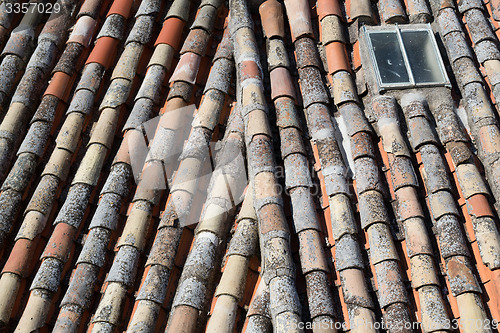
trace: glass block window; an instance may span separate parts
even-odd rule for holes
[[[368,49],[376,74],[378,86],[381,90],[425,86],[440,86],[450,84],[433,34],[429,25],[419,25],[418,27],[410,25],[400,26],[395,25],[388,27],[376,27],[364,28],[364,32],[367,38]]]

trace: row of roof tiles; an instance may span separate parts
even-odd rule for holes
[[[22,291],[22,282],[35,276],[18,327],[20,331],[46,327],[51,302],[74,261],[75,268],[62,301],[54,329],[76,331],[91,306],[93,292],[105,267],[109,271],[101,289],[103,296],[94,307],[89,330],[113,331],[120,325],[128,293],[135,288],[144,254],[151,248],[128,324],[129,331],[158,329],[163,305],[175,293],[167,330],[193,332],[205,325],[207,305],[218,283],[207,331],[234,330],[250,262],[257,242],[241,244],[240,233],[261,238],[263,277],[247,315],[246,331],[270,331],[271,321],[277,330],[301,330],[291,324],[304,315],[299,299],[302,288],[295,281],[294,242],[299,241],[298,255],[308,294],[308,315],[314,323],[339,321],[335,293],[340,293],[346,320],[353,330],[357,321],[377,322],[381,309],[385,321],[399,324],[412,320],[422,321],[424,331],[444,329],[451,318],[446,304],[458,304],[458,313],[463,323],[491,319],[491,305],[483,300],[497,291],[475,272],[474,261],[482,261],[494,282],[498,280],[498,218],[489,207],[489,185],[496,200],[496,119],[485,88],[496,87],[495,35],[490,32],[482,2],[459,3],[458,8],[470,32],[475,55],[470,52],[452,3],[445,2],[438,6],[438,21],[455,74],[471,73],[457,78],[470,117],[471,135],[477,139],[488,182],[483,178],[449,100],[438,106],[431,100],[428,115],[426,100],[411,94],[400,101],[409,131],[411,150],[402,131],[396,100],[384,96],[373,99],[373,106],[364,110],[362,106],[372,104],[372,95],[359,95],[360,65],[349,65],[352,36],[345,38],[346,23],[378,21],[367,3],[345,3],[345,10],[335,1],[318,1],[317,10],[322,46],[317,51],[315,17],[306,1],[285,1],[296,59],[287,59],[287,29],[280,2],[268,0],[260,7],[267,48],[270,89],[266,87],[251,17],[243,1],[230,1],[232,21],[215,55],[201,104],[186,142],[167,201],[154,241],[149,241],[163,194],[146,186],[156,179],[152,170],[175,167],[165,154],[179,144],[172,135],[180,123],[159,122],[120,237],[120,213],[129,201],[128,189],[135,175],[129,154],[131,138],[144,136],[136,127],[151,118],[162,101],[162,83],[167,81],[189,11],[188,1],[174,0],[164,22],[139,90],[133,87],[141,74],[140,66],[162,7],[158,1],[142,1],[138,8],[130,1],[113,1],[75,89],[79,60],[84,60],[100,19],[96,1],[84,1],[75,25],[37,111],[31,109],[36,102],[22,104],[23,111],[35,113],[13,167],[1,187],[3,246],[8,246],[12,226],[32,180],[37,180],[36,162],[43,161],[47,145],[73,94],[52,154],[29,203],[21,227],[0,279],[0,287],[11,295],[0,303],[1,322],[7,323]],[[170,80],[170,90],[162,112],[169,113],[193,100],[193,90],[204,74],[201,70],[220,2],[202,1]],[[191,181],[190,174],[199,174],[206,159],[205,148],[223,113],[231,86],[232,54],[230,36],[234,42],[238,77],[237,106],[233,109],[217,160],[220,167],[208,185],[208,196],[189,256],[177,264],[189,240],[182,222],[199,210],[190,203],[202,184]],[[225,162],[226,154],[245,153],[243,145],[248,149],[251,185],[239,215],[220,283],[216,281],[228,230],[235,212],[227,187],[235,188],[243,170]],[[327,225],[332,253],[324,252],[323,225],[316,217],[308,163],[309,153],[295,104],[304,106],[309,133],[331,225]],[[276,110],[281,156],[285,169],[285,185],[290,193],[294,234],[290,232],[274,172],[276,166],[272,152],[273,126],[268,122],[267,89]],[[388,1],[379,3],[380,17],[387,23],[404,22],[408,19],[401,3]],[[330,93],[346,125],[351,157],[336,139],[336,125],[331,118]],[[98,204],[77,260],[75,243],[88,217],[88,206],[102,185]],[[431,21],[431,10],[424,4],[413,0],[406,5],[411,23]],[[387,210],[383,172],[394,202],[397,221],[403,226],[405,242],[400,243]],[[59,214],[49,213],[76,161],[71,156],[82,156]],[[123,125],[123,140],[104,184],[99,180],[105,172],[107,155],[114,150],[114,132]],[[29,260],[47,240],[41,234],[49,220],[55,223],[39,268]],[[108,55],[117,50],[121,39],[125,44],[106,89],[104,72],[114,64]],[[454,189],[446,168],[451,167],[464,202],[460,211],[455,207]],[[8,164],[17,143],[5,134],[4,163]],[[354,197],[350,188],[345,158],[352,160],[356,174]],[[431,213],[442,260],[436,258],[427,210]],[[341,287],[330,289],[331,254]],[[135,22],[126,40],[123,32],[125,21],[136,8]],[[443,263],[450,295],[442,294],[439,262]],[[81,134],[91,116],[97,119],[88,141]],[[116,245],[113,265],[105,265],[109,243]],[[369,244],[370,267],[363,259],[363,237]],[[460,225],[463,214],[473,230],[465,236]],[[100,98],[104,92],[98,116],[91,114],[93,101]],[[446,147],[454,164],[446,166],[440,152]],[[20,117],[18,110],[9,108],[4,122]],[[485,86],[474,61],[483,66],[489,86]],[[295,93],[294,66],[298,68],[300,94]],[[421,160],[421,176],[414,167],[414,151]],[[358,201],[361,230],[352,205],[352,200]],[[133,106],[127,121],[122,115],[129,101]],[[420,188],[426,190],[427,208],[416,190]],[[323,68],[333,91],[325,90]],[[7,34],[11,17],[1,20]],[[77,154],[82,137],[88,146]],[[326,52],[326,68],[318,55]],[[384,162],[379,170],[378,146]],[[185,266],[180,276],[175,264]],[[369,284],[370,272],[374,274],[374,285]],[[411,279],[412,294],[405,282]],[[486,5],[495,14],[493,2]],[[20,62],[20,56],[7,60]]]

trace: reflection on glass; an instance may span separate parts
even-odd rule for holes
[[[433,44],[431,40],[431,37],[427,31],[401,31],[401,33],[405,49],[413,76],[416,84],[423,83],[431,83],[444,82],[445,80],[441,71],[439,61]]]
[[[405,65],[402,53],[399,45],[397,33],[395,32],[382,32],[380,33],[371,33],[369,34],[378,68],[380,73],[381,80],[383,84],[404,83],[410,83],[409,77]]]

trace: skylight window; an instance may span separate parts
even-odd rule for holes
[[[422,25],[414,26],[408,25],[401,27],[396,25],[389,27],[376,27],[364,28],[368,49],[375,72],[377,80],[380,90],[432,86],[443,86],[449,83],[439,51],[431,29],[429,25]]]

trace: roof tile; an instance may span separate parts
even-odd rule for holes
[[[303,98],[303,102],[304,108],[309,108],[312,104],[317,103],[322,103],[326,104],[329,102],[329,98],[323,84],[322,78],[319,70],[315,67],[306,67],[299,70],[299,75],[301,82],[301,87]]]
[[[67,102],[68,100],[71,87],[69,84],[71,76],[65,73],[61,72],[56,72],[53,76],[48,87],[43,95],[53,95],[57,97],[61,100]]]
[[[333,82],[333,96],[335,104],[338,106],[345,103],[359,103],[357,93],[357,89],[354,81],[351,75],[348,71],[343,70],[335,72],[332,76]]]
[[[259,6],[259,10],[261,17],[264,32],[267,38],[279,37],[284,38],[285,34],[284,32],[283,13],[283,9],[281,4],[277,1],[270,0],[272,1],[266,1]]]
[[[499,253],[500,245],[498,241],[498,231],[492,218],[488,217],[475,218],[471,218],[476,229],[477,241],[478,239],[477,245],[479,248],[480,256],[485,264],[491,269],[498,269],[500,266],[500,258]],[[473,251],[475,245],[473,243]]]
[[[124,18],[128,18],[130,14],[131,8],[133,4],[133,0],[120,0],[116,1],[113,1],[113,2],[107,14],[108,17],[114,14],[117,14],[124,17]]]
[[[271,96],[273,100],[280,97],[289,97],[295,100],[295,88],[291,77],[289,71],[283,67],[279,67],[274,69],[270,72],[271,80]]]
[[[53,257],[49,257],[43,260],[31,285],[30,290],[39,289],[47,290],[54,293],[56,292],[59,286],[59,278],[62,272],[63,267],[63,263],[59,260]]]
[[[66,305],[70,305],[74,306],[77,305],[84,309],[88,307],[92,302],[93,290],[92,286],[97,278],[97,268],[92,265],[84,263],[77,266],[72,275],[71,285],[67,288],[72,292],[66,294],[61,303],[62,306]],[[68,319],[69,321],[72,316],[69,314],[77,311],[67,311]]]
[[[351,235],[345,235],[338,240],[335,244],[336,248],[335,256],[335,260],[336,270],[340,271],[351,268],[363,269],[364,264],[362,258],[358,244],[356,239]]]
[[[433,217],[436,221],[444,215],[454,215],[458,216],[458,212],[455,205],[454,199],[451,193],[447,191],[439,191],[435,193],[429,194],[429,200],[430,208]]]
[[[481,193],[488,195],[489,192],[482,181],[482,178],[477,169],[473,164],[462,164],[456,167],[456,174],[459,180],[460,188],[466,199],[470,198],[472,195]]]
[[[462,0],[458,2],[458,9],[462,14],[469,10],[474,8],[478,9],[482,9],[482,2],[478,0]]]
[[[288,57],[285,56],[287,53],[285,45],[282,39],[267,39],[266,42],[268,56],[267,60],[268,64],[268,70],[271,71],[278,67],[284,67],[288,68],[290,65]]]
[[[358,132],[351,137],[352,156],[353,160],[357,160],[358,158],[365,157],[369,157],[375,160],[375,149],[372,142],[372,139],[369,133],[365,132]]]
[[[316,45],[313,39],[309,38],[301,38],[296,41],[295,44],[296,61],[299,69],[306,68],[304,67],[312,66],[320,69],[322,65],[318,56]]]
[[[359,205],[361,224],[362,228],[366,228],[372,224],[378,222],[385,223],[389,223],[389,218],[384,204],[384,200],[382,194],[378,192],[374,191],[369,191],[359,196]]]
[[[124,27],[125,29],[126,19],[122,15],[112,14],[107,17],[97,36],[97,40],[103,37],[109,37],[114,39],[119,40],[123,33]]]
[[[151,32],[153,28],[155,17],[150,15],[142,15],[137,17],[136,21],[125,42],[126,45],[133,42],[142,44],[143,45],[148,44],[152,37]],[[145,1],[140,4],[146,3]],[[159,3],[159,1],[156,2]]]
[[[408,1],[408,10],[410,18],[410,23],[427,23],[432,21],[432,15],[425,1],[418,0],[414,0],[412,1]]]
[[[326,317],[331,321],[335,315],[335,310],[331,304],[330,300],[332,297],[330,289],[324,287],[329,285],[329,282],[327,276],[324,272],[320,271],[314,271],[306,275],[306,281],[307,285],[317,286],[317,288],[308,288],[308,298],[311,300],[309,305],[311,314],[311,318],[315,319],[319,319],[318,317],[322,316],[321,320],[322,319],[326,321]],[[357,296],[358,295],[353,295],[353,298]]]
[[[446,262],[447,270],[449,278],[452,293],[455,297],[463,293],[470,292],[479,293],[480,295],[481,291],[478,282],[472,270],[471,266],[467,257],[454,256]]]
[[[401,280],[401,276],[397,274],[398,270],[398,265],[396,261],[391,260],[387,260],[379,263],[375,265],[375,269],[377,276],[377,281],[379,296],[380,307],[385,307],[391,304],[398,303],[405,303],[407,298],[406,295],[406,291],[403,284]]]
[[[422,235],[427,235],[428,233],[424,223],[423,219],[419,217],[414,217],[405,221],[403,225],[405,230],[406,242],[406,247],[408,255],[410,258],[416,255],[423,254],[432,255],[433,252],[429,242],[426,241]],[[417,237],[415,236],[420,235]]]
[[[171,46],[175,49],[178,49],[182,38],[182,32],[186,22],[176,17],[171,17],[165,21],[162,29],[156,40],[155,45],[156,47],[160,44],[167,44]]]
[[[490,40],[485,40],[476,45],[474,49],[478,60],[480,63],[484,63],[485,61],[492,60],[500,60],[500,52],[496,46],[495,42],[494,42]]]
[[[428,192],[433,193],[439,190],[451,190],[451,184],[447,172],[446,167],[437,147],[433,145],[427,145],[420,148],[423,163],[424,165],[424,170],[423,175],[426,186]]]
[[[363,0],[351,0],[350,10],[349,12],[350,20],[357,20],[360,22],[366,22],[371,24],[375,23],[371,6],[369,1]]]
[[[89,232],[85,240],[86,247],[85,245],[81,251],[78,260],[78,264],[85,263],[91,264],[98,267],[103,267],[105,262],[107,245],[109,241],[110,237],[110,230],[100,227],[93,227]]]
[[[473,43],[477,45],[486,40],[495,41],[496,39],[494,34],[482,11],[477,9],[472,9],[467,11],[464,15],[467,22],[467,26],[470,32],[471,38]]]
[[[476,194],[467,199],[467,207],[470,214],[476,217],[481,217],[488,216],[493,217],[493,214],[489,203],[487,197],[483,194]]]
[[[59,184],[59,179],[53,175],[49,174],[44,174],[41,179],[38,186],[29,203],[26,209],[28,211],[36,211],[42,213],[47,217],[50,213],[50,209],[52,204],[52,200],[48,200],[45,197],[46,193],[55,193]],[[29,221],[28,217],[25,218]],[[43,221],[37,221],[37,223]]]
[[[191,29],[180,51],[181,56],[185,53],[190,52],[203,56],[207,49],[208,44],[210,40],[210,34],[206,31],[202,29]]]
[[[328,65],[330,74],[336,73],[340,71],[350,71],[351,67],[348,62],[346,47],[342,42],[333,42],[325,45]]]
[[[304,0],[295,1],[291,1],[287,0],[285,3],[287,14],[290,24],[293,40],[296,40],[304,36],[309,36],[313,34],[311,21],[310,16],[310,12],[308,6],[308,2]]]
[[[116,39],[109,37],[103,37],[98,39],[96,43],[94,48],[87,59],[86,64],[97,63],[102,65],[103,67],[108,68],[112,65],[114,54],[116,53],[119,41]]]
[[[99,5],[100,5],[100,1],[94,0],[87,0],[82,3],[82,4],[78,13],[77,17],[79,18],[83,16],[88,16],[94,18],[92,19],[97,19],[99,12],[101,9]]]
[[[321,20],[325,17],[329,16],[330,15],[335,15],[341,18],[343,17],[341,9],[338,1],[334,0],[321,0],[317,2],[318,19]]]
[[[399,259],[396,249],[392,240],[391,232],[387,224],[381,223],[371,224],[367,230],[370,243],[370,261],[372,265],[376,266],[380,263],[386,260],[391,260],[398,261]]]
[[[215,18],[217,14],[217,8],[211,5],[202,5],[199,10],[195,19],[190,29],[203,29],[209,33],[211,33],[214,28],[215,22]]]
[[[15,243],[10,253],[9,257],[2,270],[2,274],[7,273],[12,273],[24,277],[28,270],[28,262],[33,254],[35,243],[28,239],[18,239]]]
[[[436,286],[423,286],[419,291],[419,295],[421,307],[422,319],[422,324],[423,330],[434,329],[441,330],[445,329],[447,324],[449,320],[448,316],[444,308],[444,304],[439,288]]]
[[[388,154],[390,166],[392,183],[393,183],[394,189],[396,191],[407,186],[410,186],[418,188],[419,183],[414,170],[412,163],[410,159],[403,156],[396,156]],[[405,190],[406,192],[410,190]]]
[[[381,192],[383,191],[381,185],[378,173],[379,171],[372,158],[368,157],[360,157],[354,161],[355,166],[356,174],[364,176],[356,178],[356,186],[358,195],[360,195],[366,191],[370,191],[373,190]]]
[[[404,9],[402,5],[399,0],[385,0],[380,2],[380,6],[381,18],[387,23],[404,23],[408,20]]]
[[[323,45],[327,45],[332,42],[340,42],[345,44],[347,42],[345,36],[343,26],[340,17],[335,15],[330,15],[325,17],[325,18],[321,20],[321,40]]]
[[[293,188],[298,186],[311,187],[313,185],[309,171],[307,158],[301,154],[294,154],[288,156],[285,161],[285,169],[288,168],[288,170],[285,170],[286,176],[285,184],[288,189]]]
[[[441,255],[444,259],[454,256],[469,256],[470,254],[468,248],[467,243],[460,226],[461,223],[456,216],[450,215],[444,215],[437,220],[435,224],[439,235],[439,240]]]
[[[298,187],[291,190],[291,195],[293,211],[293,215],[295,230],[298,234],[299,233],[304,230],[309,229],[313,229],[317,230],[320,228],[318,222],[316,218],[315,206],[309,191],[309,189],[302,187]],[[300,203],[300,205],[293,203]]]
[[[328,266],[324,252],[322,247],[323,241],[320,233],[316,230],[308,229],[310,230],[305,230],[299,234],[299,241],[301,248],[301,265],[303,274],[306,275],[313,271],[320,271],[327,272],[329,271]]]
[[[426,255],[417,255],[410,258],[411,268],[412,288],[419,289],[424,286],[434,285],[438,286],[439,284],[436,274],[435,264],[433,260],[432,256]]]
[[[26,212],[23,223],[20,228],[16,236],[16,241],[24,238],[33,241],[37,236],[41,234],[46,224],[47,218],[40,212],[31,210]]]

